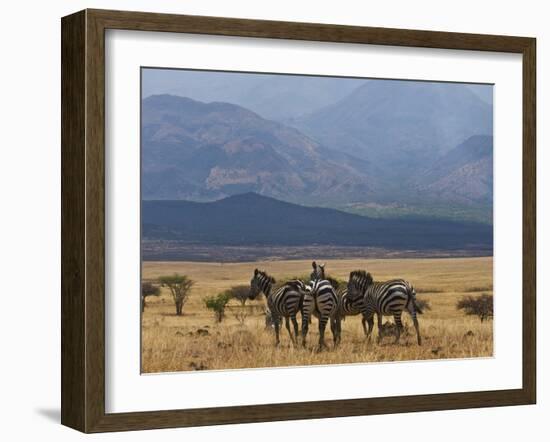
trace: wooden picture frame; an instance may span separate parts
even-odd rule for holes
[[[302,23],[99,10],[85,10],[62,18],[62,383],[62,401],[61,420],[63,424],[84,432],[98,432],[331,417],[528,404],[536,403],[536,219],[536,41],[532,38]],[[501,52],[521,54],[523,59],[523,358],[523,383],[520,389],[276,404],[107,414],[105,408],[105,218],[105,29],[153,31],[330,42]]]

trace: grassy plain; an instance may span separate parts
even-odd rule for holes
[[[327,327],[328,350],[317,352],[318,335],[316,318],[310,327],[307,348],[294,348],[284,327],[281,332],[281,345],[275,348],[273,332],[265,328],[263,309],[265,298],[247,303],[242,324],[243,310],[238,302],[231,300],[223,323],[215,323],[213,313],[204,307],[203,298],[218,293],[235,285],[248,284],[255,267],[263,269],[278,279],[306,274],[310,271],[310,260],[249,262],[244,263],[156,262],[143,262],[143,278],[149,280],[175,273],[185,274],[196,282],[184,308],[184,316],[176,316],[174,304],[167,289],[163,288],[159,297],[149,297],[142,318],[142,369],[144,373],[193,370],[315,365],[433,359],[488,357],[493,353],[493,321],[482,322],[476,317],[468,317],[455,308],[457,300],[468,294],[492,293],[493,260],[489,257],[477,258],[411,259],[342,259],[325,261],[328,275],[346,280],[351,270],[368,269],[377,281],[400,277],[410,280],[417,290],[418,298],[429,302],[432,309],[419,316],[423,345],[417,347],[411,320],[407,313],[402,316],[410,334],[403,335],[399,344],[393,345],[393,337],[385,337],[380,345],[376,344],[376,329],[371,343],[365,341],[359,316],[346,318],[342,325],[342,342],[336,350],[332,348],[331,334]]]

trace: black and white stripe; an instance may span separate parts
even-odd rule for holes
[[[336,291],[338,299],[338,312],[339,316],[338,325],[339,326],[338,333],[339,339],[341,336],[341,321],[345,320],[346,316],[355,316],[362,313],[364,309],[364,299],[361,297],[352,300],[348,293],[347,287],[343,287],[335,280],[326,276],[325,269],[325,264],[317,264],[314,260],[312,263],[313,271],[311,274],[311,280],[320,279],[324,279],[328,280]],[[366,320],[365,315],[362,318],[362,325],[365,335],[367,335]]]
[[[408,282],[402,279],[396,279],[384,282],[374,282],[370,273],[363,271],[354,271],[350,273],[348,285],[348,295],[352,301],[363,298],[363,314],[367,321],[368,325],[368,329],[367,336],[370,336],[373,326],[373,317],[376,312],[377,316],[378,330],[378,342],[380,342],[382,335],[382,320],[383,316],[393,316],[396,324],[397,333],[395,343],[399,341],[402,328],[401,315],[403,310],[407,310],[413,321],[416,331],[418,345],[421,345],[421,339],[417,317],[417,313],[422,313],[416,301],[416,293],[412,285]]]
[[[348,316],[355,316],[361,314],[362,316],[362,325],[365,336],[368,335],[366,326],[367,320],[366,316],[362,313],[365,311],[365,306],[364,297],[360,297],[353,299],[349,294],[347,287],[340,287],[337,291],[339,305],[338,310],[340,322],[344,320]],[[339,330],[339,331],[341,335],[341,330]]]
[[[324,280],[326,279],[325,274],[325,264],[317,264],[316,261],[313,261],[312,264],[313,271],[310,275],[310,279],[311,281],[320,280]]]
[[[321,267],[322,271],[318,270],[318,266],[313,262],[314,273],[312,273],[312,280],[306,288],[303,304],[302,315],[302,344],[305,346],[309,325],[309,320],[312,315],[317,317],[319,322],[319,349],[325,348],[324,335],[327,323],[330,321],[331,330],[333,337],[334,345],[337,345],[340,339],[339,332],[338,299],[336,292],[329,280],[321,279],[324,275],[324,266]]]
[[[298,325],[296,317],[299,311],[301,311],[304,295],[306,290],[306,286],[302,281],[296,280],[290,281],[278,288],[273,289],[276,280],[265,272],[255,269],[250,285],[249,299],[256,299],[260,293],[264,293],[267,299],[267,305],[276,333],[276,346],[280,343],[279,331],[280,327],[281,319],[285,317],[285,324],[292,342],[295,343],[298,335]],[[292,321],[294,332],[294,337],[290,328],[290,321]]]

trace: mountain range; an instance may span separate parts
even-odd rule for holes
[[[207,104],[190,99],[168,95],[150,96],[143,101],[142,114],[142,194],[144,199],[173,199],[214,200],[229,195],[252,191],[282,199],[314,202],[340,199],[342,195],[356,195],[373,196],[377,183],[371,172],[373,168],[368,160],[357,160],[344,153],[329,150],[297,130],[277,122],[267,120],[242,107],[227,103],[215,102]]]
[[[405,207],[407,213],[431,214],[430,207],[451,207],[460,213],[470,211],[481,213],[480,218],[490,222],[492,214],[492,112],[490,88],[476,90],[472,85],[402,81],[348,80],[345,86],[333,87],[331,94],[319,92],[341,79],[300,77],[285,83],[281,77],[256,79],[244,88],[246,74],[240,74],[236,90],[225,94],[239,96],[235,101],[243,102],[244,91],[261,90],[260,96],[269,97],[265,85],[273,85],[274,91],[285,90],[290,94],[302,85],[302,94],[296,94],[297,101],[308,104],[289,115],[285,106],[277,107],[275,98],[266,98],[266,104],[281,110],[286,118],[268,119],[241,105],[218,101],[203,102],[187,97],[165,94],[148,96],[142,100],[142,198],[152,200],[172,200],[215,201],[231,195],[252,192],[290,202],[312,206],[325,206],[363,213],[355,208],[373,205],[384,207]],[[281,92],[280,100],[287,104],[292,101]],[[252,105],[258,109],[259,98]]]
[[[433,165],[415,180],[417,192],[421,195],[430,194],[432,198],[444,201],[452,200],[462,204],[481,203],[491,206],[493,195],[493,145],[491,136],[476,135],[469,138],[459,145],[439,158]]]
[[[228,102],[249,109],[267,119],[282,120],[301,116],[338,101],[369,80],[352,78],[272,74],[256,74],[233,72],[151,69],[145,68],[142,77],[142,91],[143,97],[166,94],[185,97],[204,102]]]
[[[142,201],[143,240],[176,240],[184,243],[223,246],[260,246],[279,245],[298,246],[311,245],[361,246],[419,250],[428,249],[492,250],[492,227],[484,224],[474,223],[461,223],[442,220],[385,220],[350,214],[333,209],[301,206],[252,193],[245,193],[213,202],[167,201]]]
[[[393,80],[389,81],[369,81],[338,102],[290,122],[301,131],[326,146],[376,163],[397,173],[411,173],[432,163],[434,159],[454,148],[472,135],[492,135],[492,108],[464,84],[458,84]]]

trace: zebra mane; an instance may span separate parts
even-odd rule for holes
[[[276,281],[275,278],[267,274],[267,272],[260,270],[256,268],[254,272],[254,276],[256,277],[259,275],[263,277],[264,279],[268,279],[273,283],[277,282]]]
[[[372,284],[373,280],[372,275],[364,270],[355,270],[350,273],[350,278],[349,276],[350,281],[353,279],[358,279],[362,281],[365,280],[368,284]]]

